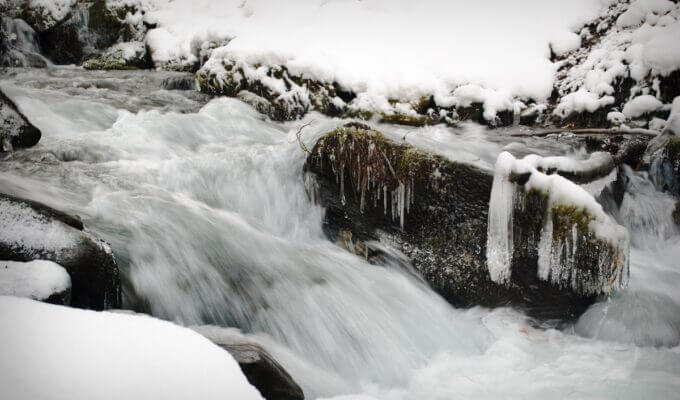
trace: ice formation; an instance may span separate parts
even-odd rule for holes
[[[521,190],[525,192],[536,191],[547,197],[547,208],[538,246],[538,277],[561,287],[567,287],[584,294],[604,293],[627,284],[628,252],[629,239],[626,229],[615,223],[603,210],[597,201],[583,188],[557,174],[548,175],[540,171],[554,170],[573,172],[584,171],[605,161],[606,156],[600,153],[594,153],[589,160],[577,162],[565,157],[542,157],[531,155],[519,160],[506,151],[499,155],[495,169],[490,203],[487,245],[487,263],[491,280],[503,284],[510,279],[513,253],[513,210],[516,206],[516,191]],[[609,249],[597,249],[600,258],[595,278],[577,268],[578,259],[581,248],[590,238],[591,233],[596,240],[600,240],[608,245]],[[566,210],[572,216],[560,219],[560,214],[556,215],[558,220],[571,224],[571,238],[555,234],[554,213]],[[516,176],[529,175],[523,186],[515,182]],[[564,227],[560,227],[560,232],[564,232]]]

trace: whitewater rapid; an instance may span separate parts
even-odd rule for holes
[[[381,399],[520,398],[677,398],[680,386],[680,234],[669,222],[672,199],[654,190],[639,173],[629,171],[631,193],[627,193],[617,218],[632,231],[630,288],[592,306],[577,322],[557,329],[539,329],[519,311],[508,308],[456,310],[400,265],[372,266],[325,239],[322,229],[323,209],[311,202],[306,194],[302,170],[305,155],[295,137],[299,126],[312,121],[301,137],[310,149],[319,136],[344,122],[312,114],[304,120],[282,124],[271,122],[237,99],[210,99],[194,91],[166,90],[168,83],[187,76],[160,72],[90,72],[77,68],[52,68],[40,70],[18,69],[4,73],[0,85],[44,135],[39,144],[0,162],[0,191],[36,200],[80,216],[86,226],[112,244],[124,278],[124,306],[185,325],[214,325],[237,328],[264,344],[303,387],[308,398],[363,394]],[[572,151],[569,146],[528,139],[518,143],[496,137],[479,126],[469,125],[460,129],[379,127],[389,135],[489,169],[500,152],[562,154]]]

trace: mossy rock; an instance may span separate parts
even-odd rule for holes
[[[133,43],[121,43],[113,46],[107,49],[93,58],[86,60],[83,64],[83,68],[91,70],[122,70],[150,68],[152,64],[144,43],[138,42]]]
[[[387,138],[379,132],[363,124],[353,123],[338,128],[320,138],[306,159],[305,172],[314,174],[318,182],[317,200],[327,209],[323,228],[331,240],[339,240],[340,232],[350,232],[356,241],[386,240],[408,256],[414,266],[434,290],[456,306],[494,306],[512,304],[526,308],[535,316],[543,318],[574,318],[595,300],[595,295],[585,295],[538,278],[538,246],[548,213],[548,195],[537,191],[517,190],[513,228],[516,237],[511,282],[501,285],[491,281],[486,262],[486,249],[488,210],[493,177],[491,173],[468,164],[452,161],[435,154]],[[555,208],[552,213],[558,236],[575,224],[590,234],[589,222],[591,217],[583,210],[567,205]],[[596,243],[589,253],[594,256],[601,255]]]

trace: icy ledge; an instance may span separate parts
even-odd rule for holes
[[[522,253],[536,251],[538,258],[537,274],[540,279],[585,295],[604,293],[626,286],[628,281],[628,268],[629,238],[627,230],[606,214],[594,198],[584,189],[561,175],[587,176],[590,170],[604,170],[609,163],[606,156],[600,153],[593,154],[589,160],[579,162],[561,157],[542,157],[531,155],[519,160],[507,152],[502,152],[497,159],[489,207],[487,246],[487,265],[491,279],[498,283],[509,283],[514,268],[523,268],[522,264],[513,261],[523,257]],[[532,224],[541,224],[538,239],[531,231]]]

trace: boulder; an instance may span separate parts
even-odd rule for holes
[[[77,218],[37,202],[21,199],[5,194],[0,194],[0,260],[20,261],[47,260],[58,264],[64,268],[70,276],[72,285],[71,294],[71,304],[75,307],[99,310],[120,307],[121,301],[121,292],[119,271],[113,253],[107,244],[84,229],[82,222]]]
[[[41,133],[39,129],[32,125],[11,99],[5,95],[0,88],[0,151],[7,151],[11,152],[15,149],[30,147],[38,143],[41,137]]]
[[[266,400],[304,400],[304,394],[301,388],[278,362],[259,344],[243,336],[235,330],[209,326],[202,326],[193,328],[231,354],[238,363],[250,384],[254,386]]]
[[[596,207],[590,194],[587,206],[552,201],[547,189],[542,191],[527,184],[554,176],[571,190],[579,187],[559,175],[595,179],[610,173],[614,167],[610,156],[598,155],[582,169],[560,168],[559,163],[545,161],[521,174],[511,173],[513,182],[505,182],[506,195],[495,207],[503,207],[506,218],[505,238],[518,244],[504,254],[506,279],[500,279],[492,273],[498,266],[490,267],[487,240],[493,234],[489,231],[491,190],[498,186],[493,173],[468,164],[457,162],[387,139],[378,132],[360,124],[348,124],[322,137],[310,153],[305,166],[306,172],[316,179],[313,196],[327,209],[324,225],[327,235],[333,240],[344,244],[349,236],[370,260],[377,249],[365,249],[365,244],[375,240],[386,241],[406,255],[432,288],[456,306],[494,306],[510,304],[528,308],[535,316],[567,318],[577,315],[600,294],[624,285],[627,278],[627,233]],[[595,220],[616,232],[618,241],[610,242],[597,236]],[[572,242],[567,233],[575,231],[584,237]],[[566,243],[575,247],[575,252],[563,253]]]

